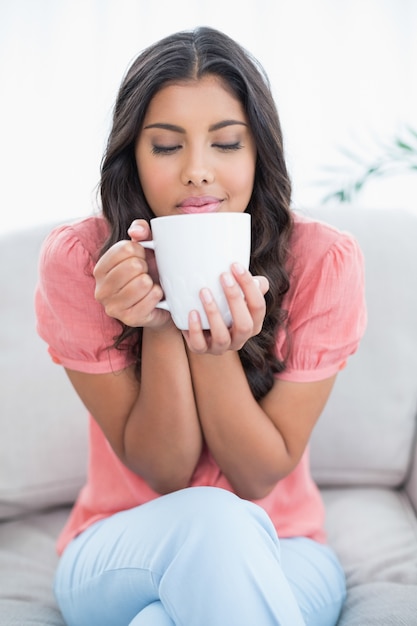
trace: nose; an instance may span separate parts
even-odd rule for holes
[[[207,158],[200,154],[200,156],[194,153],[189,155],[184,164],[182,172],[182,181],[184,185],[190,185],[199,186],[212,183],[214,180],[214,172]]]

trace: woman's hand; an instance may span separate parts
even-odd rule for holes
[[[96,281],[95,297],[104,307],[106,314],[121,321],[128,326],[135,327],[148,327],[157,328],[172,323],[170,313],[161,309],[156,309],[156,304],[163,298],[163,293],[158,281],[153,252],[144,249],[139,243],[150,238],[150,229],[148,223],[144,220],[134,220],[128,232],[131,240],[120,241],[113,245],[100,259],[93,270]]]
[[[234,264],[230,271],[221,276],[221,281],[229,306],[232,318],[232,325],[228,329],[209,290],[203,289],[201,293],[201,298],[210,326],[210,331],[202,330],[200,316],[195,310],[191,312],[189,318],[189,331],[182,331],[191,352],[202,354],[222,354],[228,350],[237,351],[245,344],[248,339],[256,335],[261,331],[266,311],[266,305],[264,295],[269,289],[268,281],[265,276],[253,277],[250,272],[238,264]]]

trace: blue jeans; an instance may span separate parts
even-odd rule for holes
[[[93,525],[69,544],[61,558],[56,574],[55,594],[67,626],[335,626],[345,597],[345,577],[337,559],[330,548],[306,538],[278,539],[271,520],[262,508],[225,490],[209,487],[194,487],[169,494],[135,508],[118,513]]]

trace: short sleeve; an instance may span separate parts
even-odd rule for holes
[[[128,366],[133,359],[129,357],[127,351],[113,348],[114,341],[121,331],[120,323],[107,316],[101,304],[96,301],[94,296],[95,284],[93,273],[95,257],[100,246],[94,240],[97,235],[94,225],[94,220],[85,220],[77,229],[72,226],[62,226],[52,231],[42,246],[39,262],[39,279],[35,294],[35,306],[38,334],[48,345],[48,349],[53,361],[67,368],[88,373],[105,373],[122,369]],[[87,236],[80,237],[80,233]]]
[[[332,230],[333,240],[321,256],[316,257],[312,252],[313,263],[307,252],[302,256],[299,270],[284,307],[288,312],[288,325],[287,334],[279,333],[277,344],[277,351],[280,358],[286,357],[286,369],[278,375],[280,379],[297,382],[311,382],[325,379],[335,374],[345,366],[347,358],[356,351],[366,326],[367,317],[365,299],[364,270],[364,259],[358,243],[352,236]]]

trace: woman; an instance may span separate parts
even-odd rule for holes
[[[101,176],[102,214],[55,230],[44,243],[36,301],[39,333],[48,344],[53,359],[63,365],[75,389],[90,413],[90,458],[88,480],[58,541],[60,560],[54,591],[68,625],[184,625],[335,625],[345,597],[344,573],[335,555],[325,542],[322,501],[308,470],[308,439],[334,384],[338,372],[357,347],[365,325],[362,256],[352,237],[291,213],[290,204],[291,187],[284,159],[280,123],[266,78],[250,55],[225,35],[208,27],[169,36],[141,53],[126,74],[119,91]],[[235,264],[220,277],[234,322],[227,328],[208,289],[202,289],[201,297],[211,330],[203,331],[198,313],[190,310],[188,331],[177,330],[168,312],[155,307],[163,295],[152,254],[139,243],[150,238],[150,218],[206,210],[249,212],[252,217],[252,248],[250,272]]]

